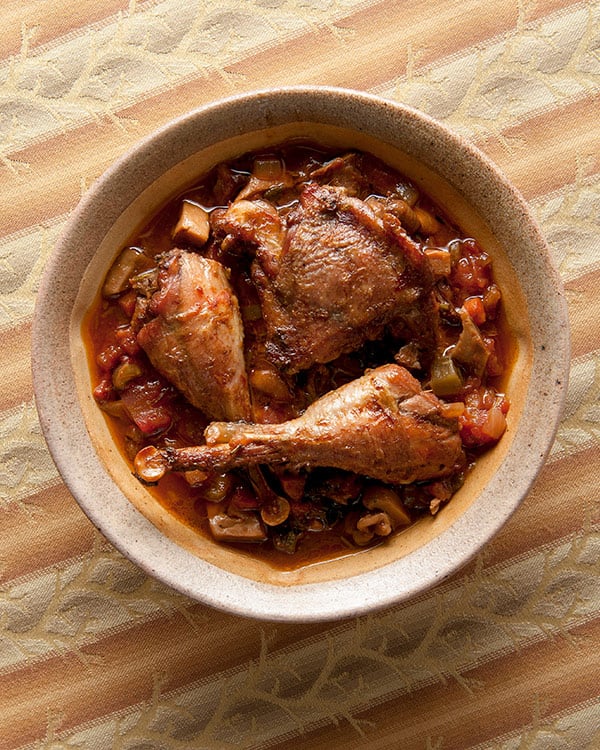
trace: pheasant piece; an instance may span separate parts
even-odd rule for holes
[[[240,420],[250,418],[250,403],[243,349],[243,330],[237,300],[233,293],[224,267],[219,263],[190,252],[176,250],[165,259],[159,274],[159,288],[151,300],[150,308],[155,317],[143,326],[138,335],[138,341],[147,354],[154,367],[176,387],[190,403],[202,410],[211,419]]]
[[[183,471],[194,469],[223,471],[260,464],[288,464],[292,467],[330,467],[346,470],[392,484],[402,484],[445,477],[463,465],[465,459],[456,419],[445,418],[443,405],[432,393],[423,391],[418,381],[400,366],[391,364],[377,368],[317,400],[298,418],[283,423],[266,425],[214,422],[205,430],[206,446],[159,450],[152,447],[143,449],[136,458],[136,473],[142,481],[155,482],[168,470]]]
[[[252,275],[259,294],[268,336],[267,353],[277,366],[292,374],[318,363],[326,363],[345,353],[356,350],[366,341],[380,337],[387,325],[408,315],[414,330],[415,309],[424,311],[416,326],[425,337],[431,326],[429,316],[432,279],[428,263],[417,245],[407,235],[396,217],[384,211],[375,212],[368,203],[350,195],[342,188],[310,184],[301,193],[299,207],[284,222],[265,210],[265,202],[235,201],[220,222],[230,238],[255,247]]]

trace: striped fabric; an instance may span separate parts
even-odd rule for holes
[[[600,747],[600,541],[598,515],[600,464],[600,149],[600,3],[592,1],[544,0],[135,0],[5,0],[0,6],[0,635],[0,750],[83,750],[246,749],[565,750]],[[550,459],[529,497],[501,533],[473,563],[438,588],[402,606],[360,619],[300,626],[253,622],[207,609],[148,578],[99,536],[60,481],[41,436],[32,395],[29,336],[37,285],[56,238],[83,192],[127,147],[169,119],[216,97],[271,85],[297,83],[342,84],[419,107],[472,139],[498,164],[528,199],[548,238],[567,289],[572,329],[572,372],[567,408]]]

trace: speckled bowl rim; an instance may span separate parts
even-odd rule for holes
[[[405,601],[434,586],[462,567],[499,531],[529,491],[551,448],[565,400],[570,356],[567,310],[560,280],[543,237],[522,196],[481,151],[443,125],[412,108],[365,93],[332,87],[295,86],[255,91],[226,98],[199,108],[170,122],[134,146],[95,182],[72,214],[45,269],[37,297],[32,334],[32,362],[34,391],[42,430],[60,475],[89,519],[118,550],[148,573],[198,601],[236,614],[274,621],[307,622],[352,617]],[[242,134],[247,126],[243,114],[251,111],[254,121],[268,127],[292,118],[337,121],[342,111],[348,124],[369,129],[367,120],[377,115],[378,137],[394,139],[395,129],[409,125],[421,138],[419,149],[435,143],[438,156],[436,167],[461,192],[477,181],[478,211],[484,216],[506,216],[511,211],[521,240],[539,267],[539,274],[525,283],[527,299],[537,299],[532,312],[537,330],[530,389],[536,388],[535,398],[527,399],[515,436],[500,469],[483,491],[489,502],[475,502],[444,532],[431,543],[383,567],[345,579],[280,587],[239,577],[184,551],[152,525],[119,491],[94,452],[85,428],[70,368],[60,365],[69,362],[69,327],[65,315],[77,295],[82,269],[68,263],[70,250],[80,241],[99,206],[110,214],[110,197],[115,181],[134,190],[161,174],[153,174],[153,153],[160,149],[164,160],[176,165],[183,153],[192,153],[197,124],[207,117],[228,124],[229,135]]]

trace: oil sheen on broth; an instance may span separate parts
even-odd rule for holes
[[[509,403],[501,388],[511,349],[510,335],[502,321],[502,296],[493,276],[492,259],[474,238],[465,237],[444,211],[404,176],[366,152],[331,150],[306,141],[292,141],[218,165],[158,211],[121,251],[106,276],[83,324],[96,400],[123,455],[159,503],[198,533],[287,569],[380,544],[424,515],[441,513],[481,453],[491,449],[504,433]]]

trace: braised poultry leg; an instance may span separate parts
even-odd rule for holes
[[[146,448],[139,452],[135,462],[137,476],[144,481],[157,481],[166,470],[184,471],[195,469],[224,471],[261,464],[288,464],[294,467],[333,467],[365,475],[391,484],[401,484],[447,476],[465,461],[457,420],[444,417],[442,403],[430,392],[423,391],[418,381],[405,369],[393,363],[369,371],[361,377],[325,395],[309,406],[301,417],[279,424],[258,424],[214,422],[204,431],[207,445],[177,449]]]
[[[150,311],[155,317],[143,326],[138,335],[138,341],[156,369],[181,391],[191,404],[199,408],[211,419],[239,420],[250,418],[250,403],[243,348],[243,330],[237,300],[230,286],[225,268],[219,263],[191,252],[176,249],[163,263],[159,275],[159,288],[150,301]]]

